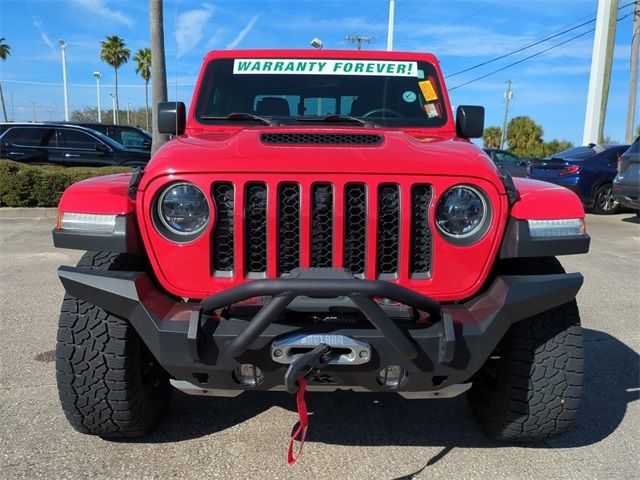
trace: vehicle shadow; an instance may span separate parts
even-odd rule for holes
[[[640,216],[637,215],[639,214],[634,214],[633,216],[622,218],[623,223],[624,222],[631,223],[640,224]]]
[[[339,391],[333,393],[312,393],[307,396],[310,413],[310,426],[306,441],[340,445],[385,446],[436,446],[444,449],[426,463],[425,468],[446,455],[452,447],[487,448],[505,445],[486,438],[475,422],[463,396],[447,400],[406,400],[395,394],[367,394]],[[624,418],[629,403],[639,398],[640,357],[637,352],[610,335],[596,330],[584,329],[585,353],[585,382],[578,426],[566,435],[546,442],[546,446],[568,448],[589,445],[600,441],[615,431]],[[235,398],[194,397],[176,392],[167,416],[153,433],[145,438],[128,440],[132,442],[154,443],[177,442],[213,434],[243,422],[275,406],[295,411],[295,397],[279,392],[247,392]]]

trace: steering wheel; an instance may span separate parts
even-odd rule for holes
[[[394,110],[387,108],[379,108],[371,110],[363,115],[361,117],[366,118],[375,114],[379,113],[383,114],[384,117],[386,113],[391,115],[390,116],[397,118],[404,118],[404,116],[400,113]]]

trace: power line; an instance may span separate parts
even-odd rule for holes
[[[452,22],[444,26],[438,30],[434,32],[430,33],[430,35],[435,35],[449,28],[454,25],[458,24],[475,16],[476,15],[485,11],[499,3],[500,3],[504,0],[498,0],[473,12],[467,16],[460,17]]]
[[[553,39],[589,24],[595,22],[595,17],[591,19],[572,27],[567,26],[561,28],[563,29],[540,39],[499,56],[477,64],[464,69],[445,76],[445,78],[449,78],[487,65],[523,51],[540,44]],[[617,9],[620,10],[636,3],[635,1],[621,6]],[[593,29],[588,32],[595,30]]]
[[[426,0],[420,4],[416,7],[411,10],[395,22],[395,26],[399,25],[402,21],[409,17],[412,14],[418,10],[422,8],[432,0]],[[385,30],[384,28],[380,30],[379,30],[372,35],[372,37],[376,37]],[[398,6],[397,4],[396,9]]]
[[[593,32],[596,28],[592,28],[588,30],[572,37],[562,42],[530,55],[510,64],[488,73],[448,89],[450,91],[457,89],[475,82],[519,64],[548,52],[552,50]],[[634,13],[630,13],[617,19],[617,23],[632,15]]]

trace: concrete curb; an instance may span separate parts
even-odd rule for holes
[[[31,208],[25,207],[20,207],[16,208],[10,207],[0,207],[0,219],[29,219],[52,218],[57,218],[57,208],[49,207],[35,207]]]

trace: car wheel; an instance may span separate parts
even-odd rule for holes
[[[537,442],[564,433],[572,427],[576,419],[583,381],[583,361],[582,338],[579,313],[575,300],[513,324],[505,336],[477,374],[473,378],[472,386],[468,393],[468,399],[472,410],[480,425],[487,435],[497,440],[516,442]],[[519,259],[509,264],[508,274],[534,275],[564,273],[563,268],[554,257]]]
[[[71,425],[81,433],[113,438],[141,436],[149,432],[159,420],[167,409],[172,391],[167,372],[161,367],[128,321],[115,316],[96,306],[69,295],[65,295],[59,321],[56,351],[56,376],[60,400],[64,414]],[[133,270],[136,259],[128,255],[108,252],[86,252],[77,266],[101,270]]]
[[[612,189],[612,184],[607,183],[600,186],[596,191],[594,202],[594,212],[598,214],[607,215],[618,213],[621,208],[620,204],[613,194]]]

